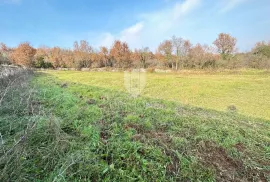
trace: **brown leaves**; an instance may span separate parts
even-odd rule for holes
[[[36,49],[32,48],[28,42],[26,42],[24,43],[19,44],[19,46],[13,51],[11,56],[14,63],[20,65],[26,66],[27,67],[31,67],[33,65],[35,53],[36,53]]]
[[[218,37],[213,43],[217,48],[219,53],[224,56],[231,54],[236,50],[236,42],[237,42],[236,38],[232,37],[230,34],[220,33]]]
[[[171,41],[170,40],[166,40],[161,43],[160,44],[157,50],[157,58],[161,61],[167,66],[171,66],[170,65],[172,62],[172,58],[173,46]]]
[[[116,40],[113,45],[110,51],[110,54],[112,58],[115,62],[115,66],[117,67],[126,68],[130,66],[131,62],[131,61],[130,57],[131,53],[127,44],[127,43]]]

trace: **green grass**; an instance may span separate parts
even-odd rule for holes
[[[204,109],[182,103],[178,100],[174,101],[172,95],[177,93],[177,84],[184,85],[190,90],[194,84],[211,82],[220,85],[234,85],[227,81],[222,83],[222,78],[232,80],[238,85],[242,79],[253,84],[252,80],[263,79],[270,79],[267,73],[247,72],[236,75],[221,73],[197,75],[193,73],[179,75],[171,74],[147,74],[147,85],[142,96],[135,98],[128,94],[123,85],[123,73],[55,72],[37,73],[31,83],[34,92],[33,99],[43,108],[43,112],[30,115],[21,107],[22,111],[12,112],[12,108],[17,107],[16,101],[7,109],[0,108],[0,114],[6,116],[0,118],[1,134],[6,130],[7,126],[12,129],[7,123],[13,117],[16,122],[20,117],[23,123],[35,121],[35,125],[24,141],[20,143],[12,150],[9,158],[4,158],[0,164],[0,169],[4,169],[0,177],[0,181],[45,181],[241,181],[249,181],[270,180],[270,121],[264,117],[258,118],[241,115],[236,112],[220,111],[212,105],[212,109]],[[4,138],[10,138],[8,142],[3,146],[10,149],[12,138],[18,138],[22,132],[18,129],[19,132],[5,133]],[[244,114],[236,103],[235,104],[239,113]],[[224,103],[224,111],[230,103]],[[213,93],[216,89],[209,83]],[[12,98],[20,97],[12,94]],[[210,88],[203,88],[210,92]],[[161,87],[168,82],[165,88]],[[247,92],[253,93],[252,89]]]
[[[237,108],[237,112],[240,114],[266,119],[270,119],[270,73],[268,72],[247,70],[249,71],[229,72],[229,71],[213,73],[185,72],[178,74],[158,74],[154,73],[146,75],[146,85],[141,94],[148,97],[176,102],[221,111],[226,111],[228,106],[233,105]],[[70,81],[92,86],[118,91],[126,91],[124,84],[124,73],[118,72],[97,72],[59,71],[50,71],[48,73],[53,75],[63,81]]]

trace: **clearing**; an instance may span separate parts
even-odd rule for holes
[[[185,72],[181,74],[168,74],[146,73],[146,85],[141,95],[136,98],[130,96],[126,91],[124,84],[124,73],[118,72],[48,71],[37,73],[33,76],[29,73],[25,74],[12,88],[4,98],[0,108],[0,126],[1,138],[0,163],[0,181],[270,181],[270,101],[270,73],[259,71],[220,72],[213,73]]]

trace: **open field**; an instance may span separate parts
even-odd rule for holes
[[[267,98],[270,98],[269,89],[270,74],[266,72],[248,71],[233,73],[200,73],[196,72],[179,74],[147,74],[146,86],[141,96],[134,98],[129,95],[124,86],[124,74],[119,72],[115,73],[105,72],[45,71],[18,81],[4,99],[0,108],[0,130],[1,134],[0,167],[0,181],[270,181],[270,124]],[[237,112],[226,110],[229,105],[236,105]]]
[[[266,71],[248,70],[244,71],[227,71],[212,73],[214,72],[185,71],[179,74],[166,74],[162,73],[148,74],[146,76],[146,85],[141,94],[143,96],[177,102],[194,106],[222,111],[227,111],[228,106],[234,105],[236,108],[238,113],[244,115],[267,119],[270,119],[270,73]],[[63,81],[70,81],[102,88],[111,89],[117,91],[126,91],[124,84],[124,73],[116,72],[93,72],[59,71],[50,71],[48,73],[53,75]]]

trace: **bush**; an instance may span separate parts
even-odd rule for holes
[[[37,68],[52,68],[53,66],[51,62],[45,62],[44,58],[42,57],[38,57],[34,63],[34,67]]]
[[[10,62],[7,57],[6,57],[2,54],[0,52],[0,65],[3,64],[10,64]]]

